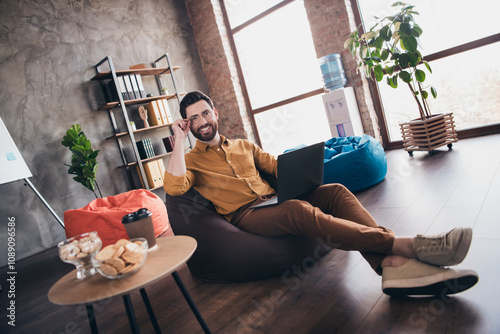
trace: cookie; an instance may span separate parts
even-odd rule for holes
[[[115,255],[114,245],[109,245],[105,247],[98,252],[95,258],[100,261],[113,257],[114,253]]]
[[[125,274],[137,269],[141,266],[140,265],[139,263],[135,264],[129,264],[122,269],[119,273],[121,274]]]
[[[84,258],[88,256],[88,253],[84,252],[81,252],[77,254],[76,257],[78,259]]]
[[[116,251],[119,247],[123,246],[124,248],[130,241],[126,239],[119,239],[115,244],[115,249]]]
[[[129,242],[125,247],[125,252],[139,252],[141,250],[141,246],[135,243],[131,242]]]
[[[114,267],[108,264],[104,264],[104,263],[99,266],[99,267],[102,272],[107,275],[112,276],[117,276],[118,272]]]
[[[104,260],[104,263],[110,265],[115,268],[117,272],[119,272],[125,268],[125,263],[122,259],[118,258],[112,258]]]
[[[136,264],[140,263],[143,260],[144,254],[138,252],[130,251],[123,254],[122,257],[127,263]]]
[[[125,251],[125,247],[123,246],[119,246],[121,247],[115,248],[115,252],[113,256],[114,258],[118,258],[121,257],[121,256],[124,252]]]

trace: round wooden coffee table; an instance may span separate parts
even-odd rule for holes
[[[157,249],[150,251],[143,267],[136,273],[128,277],[114,280],[108,279],[98,274],[82,280],[76,279],[76,269],[67,274],[55,283],[48,292],[48,298],[53,304],[64,305],[86,304],[92,334],[98,333],[92,303],[111,297],[122,296],[133,333],[139,333],[138,327],[129,294],[133,291],[139,289],[156,333],[161,332],[150,304],[145,290],[145,286],[169,274],[173,277],[204,331],[211,333],[184,285],[176,270],[187,262],[197,248],[196,240],[187,236],[171,236],[157,239]]]

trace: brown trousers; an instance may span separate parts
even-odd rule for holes
[[[279,236],[288,234],[301,235],[326,242],[336,248],[344,250],[358,250],[377,273],[381,273],[380,265],[384,257],[391,252],[394,240],[394,233],[390,230],[377,224],[373,218],[352,193],[341,184],[327,184],[319,187],[315,190],[299,199],[289,200],[277,205],[252,209],[248,208],[253,204],[263,201],[264,197],[239,209],[232,218],[231,223],[241,229],[253,233],[266,236]]]

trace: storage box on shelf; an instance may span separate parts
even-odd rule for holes
[[[171,154],[171,152],[155,155],[148,140],[137,140],[136,135],[153,132],[162,129],[169,128],[174,121],[170,110],[168,100],[176,99],[179,104],[181,95],[178,91],[174,72],[180,68],[179,66],[172,66],[169,55],[165,54],[152,63],[153,68],[145,68],[145,66],[133,66],[126,70],[116,70],[110,55],[106,57],[95,65],[96,74],[90,81],[99,81],[103,90],[107,102],[98,110],[107,110],[115,134],[105,139],[116,139],[122,160],[122,165],[126,170],[131,187],[135,188],[135,182],[131,171],[137,171],[142,187],[149,190],[161,188],[164,170],[163,158]],[[147,109],[149,126],[137,129],[131,125],[129,112],[132,106],[142,106]],[[158,96],[148,96],[144,89],[143,78],[154,77],[158,91]],[[162,75],[169,76],[173,87],[172,94],[160,95],[164,90],[160,79]],[[119,109],[127,131],[120,130],[114,113],[114,109]],[[133,159],[128,159],[125,153],[126,147],[132,147]],[[106,64],[110,67],[108,71],[100,71],[100,67]],[[159,62],[167,62],[167,67],[159,67]],[[128,144],[122,140],[129,138]],[[145,148],[150,149],[145,156]],[[146,148],[143,143],[148,143]]]

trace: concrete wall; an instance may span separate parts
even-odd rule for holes
[[[64,164],[70,162],[70,151],[61,145],[62,137],[72,124],[79,123],[92,143],[93,148],[101,150],[99,157],[98,181],[105,196],[118,194],[130,189],[124,168],[116,168],[121,163],[116,141],[104,139],[113,134],[107,113],[96,110],[103,100],[98,84],[88,81],[95,73],[94,65],[106,56],[111,55],[116,69],[127,69],[129,65],[144,63],[149,64],[168,51],[174,64],[182,67],[176,73],[180,91],[199,89],[208,93],[208,88],[183,0],[54,0],[41,2],[26,0],[5,0],[0,3],[0,114],[33,175],[31,181],[61,218],[65,210],[83,207],[96,197],[91,192],[73,180]],[[65,232],[31,189],[24,186],[22,180],[0,186],[0,266],[7,264],[7,222],[14,216],[16,224],[16,258],[20,259],[54,245],[65,238]],[[155,135],[160,138],[169,135],[169,130]],[[163,148],[160,142],[155,148],[160,153]],[[163,190],[157,190],[156,194],[163,197]]]

